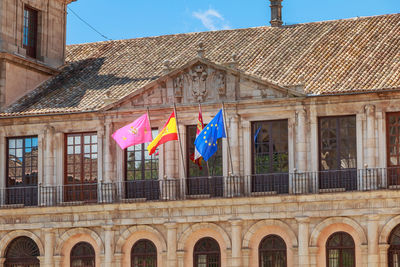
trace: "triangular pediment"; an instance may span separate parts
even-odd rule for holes
[[[102,110],[108,110],[127,105],[133,107],[160,105],[166,105],[175,103],[180,104],[188,104],[207,103],[258,98],[278,98],[304,96],[304,94],[294,90],[286,88],[269,80],[243,72],[233,67],[229,64],[225,65],[212,62],[204,58],[197,58],[188,62],[184,65],[174,70],[166,70],[164,75],[158,78],[140,89],[136,90],[131,94],[118,101],[109,104]]]

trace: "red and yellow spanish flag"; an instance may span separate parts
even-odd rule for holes
[[[156,150],[158,146],[172,140],[178,140],[177,127],[176,121],[175,114],[173,111],[169,118],[165,124],[163,128],[150,144],[148,145],[147,150],[149,151],[149,155],[152,155]]]

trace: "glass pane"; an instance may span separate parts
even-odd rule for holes
[[[253,137],[252,138],[254,144],[253,151],[253,170],[254,174],[262,174],[275,173],[288,172],[288,127],[287,120],[283,120],[279,121],[271,121],[257,122],[253,123],[252,130]]]

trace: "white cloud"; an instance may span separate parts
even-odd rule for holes
[[[203,11],[193,12],[193,16],[201,21],[204,26],[205,27],[209,30],[216,31],[214,30],[230,29],[229,25],[222,15],[216,10],[211,8],[207,9],[209,10]]]

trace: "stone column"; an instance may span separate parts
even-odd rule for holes
[[[242,241],[241,235],[242,235],[241,231],[241,227],[242,221],[239,219],[232,219],[231,222],[231,228],[232,234],[231,232],[232,238],[232,267],[241,267],[242,265],[242,253],[241,239]]]
[[[123,254],[121,253],[115,253],[114,256],[115,265],[113,266],[118,267],[122,267],[122,262]]]
[[[178,267],[185,267],[184,264],[184,259],[185,251],[177,251]]]
[[[103,182],[108,183],[112,181],[113,173],[113,158],[111,138],[112,133],[113,129],[112,124],[111,122],[107,122],[105,125],[105,134],[103,139],[104,145],[103,155],[104,165],[104,171]]]
[[[366,140],[365,144],[366,152],[366,163],[368,166],[368,168],[375,168],[376,166],[376,147],[375,126],[375,106],[369,104],[365,106],[366,120]]]
[[[368,216],[368,266],[375,266],[373,267],[379,266],[379,231],[378,233],[379,216],[374,214]]]
[[[295,161],[296,163],[296,172],[291,176],[292,192],[297,193],[309,193],[310,186],[308,177],[305,173],[307,170],[307,115],[306,111],[303,106],[302,108],[296,111],[296,125],[295,136],[296,142],[295,146],[296,152],[296,157]]]
[[[6,187],[6,178],[5,180],[6,173],[6,169],[5,169],[7,164],[6,161],[6,157],[4,156],[0,156],[0,205],[3,205],[5,202],[5,192],[4,188]],[[6,140],[4,131],[1,128],[0,130],[0,155],[6,155]]]
[[[233,165],[231,169],[232,170],[234,175],[239,175],[240,173],[240,154],[239,133],[239,116],[237,115],[233,115],[230,119],[230,124],[229,133],[230,143],[232,158],[232,163]]]
[[[304,267],[309,266],[310,259],[309,254],[309,218],[307,217],[296,217],[296,220],[298,224],[298,253],[299,267]]]
[[[51,267],[55,266],[54,257],[55,238],[55,234],[53,229],[44,229],[44,247],[45,245],[44,252],[44,264],[43,266],[47,267]]]
[[[177,252],[176,254],[177,246],[177,224],[174,222],[170,222],[165,224],[167,228],[167,267],[176,267],[177,265]]]
[[[372,168],[376,168],[376,140],[375,127],[376,121],[375,110],[375,106],[369,104],[365,106],[366,119],[365,122],[366,127],[365,128],[366,134],[365,143],[364,147],[365,147],[366,160],[365,163],[368,169]],[[363,181],[364,185],[363,189],[376,189],[378,186],[378,176],[375,170],[362,170],[363,177]]]
[[[174,179],[178,178],[176,174],[177,174],[176,166],[179,162],[177,161],[179,161],[176,155],[176,150],[175,146],[179,144],[176,142],[167,142],[162,146],[158,148],[161,149],[164,147],[164,154],[165,174],[167,179]]]
[[[377,266],[385,267],[388,266],[388,250],[390,246],[389,244],[381,244],[379,245],[380,257],[380,265]]]
[[[242,260],[243,266],[249,266],[250,262],[250,248],[246,247],[248,248],[242,248]]]
[[[104,260],[102,264],[103,267],[113,266],[113,227],[110,225],[105,225],[107,226],[103,226],[104,232],[104,249],[105,247],[104,256]]]
[[[53,266],[57,267],[60,267],[61,265],[62,259],[61,255],[58,255],[53,257],[54,259],[54,263],[55,265]]]
[[[304,107],[296,111],[296,167],[298,172],[305,172],[307,169],[307,119],[307,115],[306,111]]]
[[[55,181],[55,176],[54,167],[55,163],[54,148],[54,142],[55,142],[54,138],[55,130],[53,126],[47,125],[45,131],[45,145],[44,166],[44,170],[45,174],[44,177],[43,185],[47,186],[48,185],[54,185]]]
[[[318,249],[318,247],[309,247],[309,252],[310,266],[312,267],[316,267],[317,265]]]
[[[243,147],[247,149],[243,149],[244,173],[244,191],[246,195],[250,195],[251,193],[251,184],[252,164],[252,157],[251,153],[252,149],[251,150],[252,142],[251,129],[251,125],[250,121],[242,121],[243,143]]]

